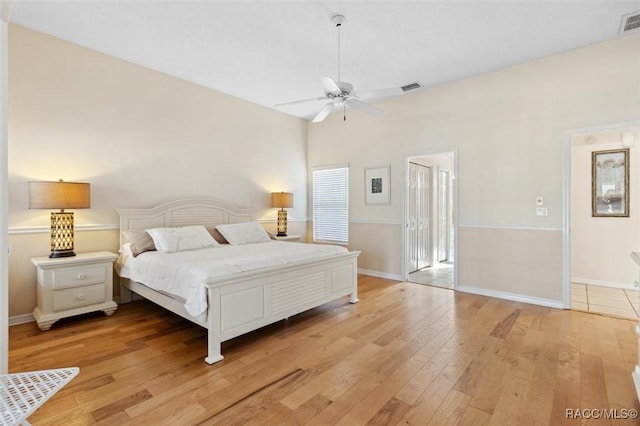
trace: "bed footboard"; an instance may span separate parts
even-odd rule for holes
[[[295,266],[278,267],[263,271],[245,273],[222,280],[213,280],[208,283],[208,293],[209,305],[207,317],[208,339],[208,354],[204,361],[210,364],[223,360],[221,352],[221,342],[254,330],[348,295],[350,303],[358,303],[357,286],[357,257],[360,252],[351,252],[346,255],[336,256]]]

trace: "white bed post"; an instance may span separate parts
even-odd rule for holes
[[[353,304],[358,303],[359,300],[358,295],[358,282],[357,271],[357,267],[355,267],[353,271],[353,290],[350,295],[349,302],[349,303]]]
[[[221,322],[222,318],[221,307],[221,296],[219,288],[213,288],[209,287],[207,291],[208,297],[208,304],[209,308],[207,314],[208,332],[208,355],[205,359],[205,363],[212,364],[220,361],[224,358],[221,354]]]

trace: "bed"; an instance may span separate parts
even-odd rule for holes
[[[225,341],[318,306],[347,296],[350,303],[358,303],[357,284],[357,263],[358,251],[325,253],[319,258],[296,260],[289,263],[263,267],[222,276],[208,278],[201,284],[205,289],[206,304],[205,311],[200,315],[192,315],[185,306],[185,300],[162,291],[157,291],[141,282],[120,276],[120,303],[126,303],[132,300],[133,292],[207,329],[207,355],[204,362],[212,364],[222,360],[221,342]],[[119,209],[120,221],[121,247],[125,245],[122,231],[182,227],[196,225],[203,225],[209,228],[219,225],[254,221],[251,210],[236,207],[220,201],[206,198],[191,198],[171,202],[149,209]],[[276,242],[286,251],[292,252],[291,246],[281,246],[301,243]],[[115,269],[120,271],[121,265]]]

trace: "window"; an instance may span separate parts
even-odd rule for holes
[[[314,241],[321,242],[348,243],[349,229],[348,230],[349,214],[349,172],[348,165],[313,169],[313,235]]]

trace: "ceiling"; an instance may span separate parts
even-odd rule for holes
[[[595,0],[409,1],[229,1],[72,0],[64,1],[12,0],[10,22],[38,31],[271,108],[274,104],[324,95],[319,78],[326,76],[338,79],[338,31],[331,22],[332,15],[343,14],[347,20],[341,31],[341,77],[359,89],[397,87],[416,81],[431,87],[618,37],[622,15],[640,10],[640,1]],[[312,118],[326,102],[320,101],[278,108],[283,112],[307,119]]]

